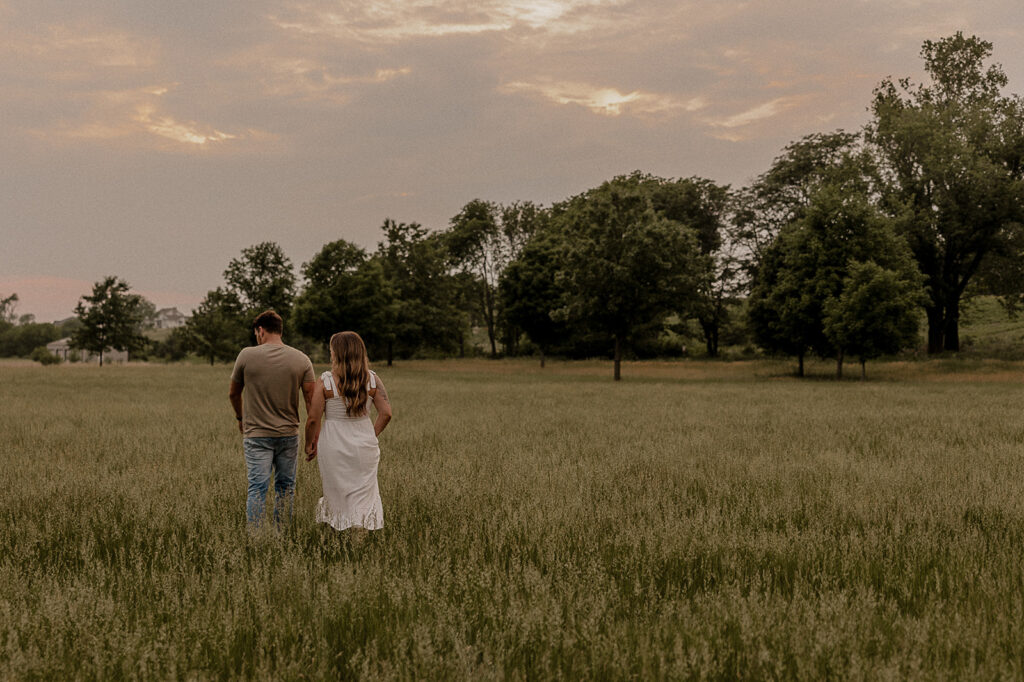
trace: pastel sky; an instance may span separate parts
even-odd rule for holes
[[[808,133],[863,126],[873,87],[886,75],[921,77],[920,43],[962,30],[992,41],[1014,92],[1024,92],[1024,11],[1016,0],[280,0],[0,0],[0,296],[19,293],[19,311],[46,321],[66,317],[91,283],[110,273],[122,277],[156,304],[188,310],[221,281],[226,264],[245,247],[264,240],[278,241],[297,267],[328,241],[344,238],[372,249],[386,217],[441,229],[471,199],[552,203],[636,168],[670,178],[696,175],[741,187],[764,170],[785,144]]]

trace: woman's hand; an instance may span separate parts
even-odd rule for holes
[[[311,461],[317,456],[317,452],[316,443],[311,441],[307,441],[305,445],[305,449],[306,459],[307,462]]]

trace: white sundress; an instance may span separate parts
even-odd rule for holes
[[[334,397],[326,399],[324,415],[319,438],[317,459],[322,480],[323,492],[316,509],[316,522],[328,524],[339,531],[353,526],[376,530],[383,527],[384,518],[377,478],[377,473],[380,454],[378,442],[369,413],[370,402],[368,398],[366,413],[357,417],[348,417],[346,402],[335,385],[331,371],[320,375],[326,389],[334,392]],[[376,375],[371,371],[369,389],[376,388]]]

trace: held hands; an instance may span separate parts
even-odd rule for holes
[[[309,462],[313,460],[317,455],[317,443],[314,441],[307,441],[305,445],[306,461]]]

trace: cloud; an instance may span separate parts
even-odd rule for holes
[[[211,146],[228,141],[242,139],[247,134],[223,132],[210,125],[176,118],[163,110],[161,100],[176,84],[159,86],[151,86],[130,90],[97,92],[86,95],[90,103],[81,121],[62,121],[52,127],[32,130],[34,136],[51,141],[84,140],[109,140],[124,138],[146,140],[161,148],[194,148]],[[168,147],[167,142],[174,143],[172,147]]]
[[[744,126],[773,117],[795,104],[799,98],[793,97],[780,97],[760,104],[738,114],[718,119],[709,119],[708,123],[714,126],[730,129]]]
[[[99,73],[126,72],[152,67],[156,61],[159,48],[157,42],[144,40],[127,32],[82,22],[69,25],[48,25],[19,32],[9,29],[0,34],[0,54],[20,61],[22,66],[26,60],[36,69],[45,68],[51,77],[57,80],[94,80]]]
[[[584,107],[594,113],[614,117],[624,113],[635,114],[653,114],[677,111],[695,111],[707,106],[704,97],[694,97],[686,99],[664,94],[643,92],[638,90],[626,93],[610,87],[601,87],[579,82],[546,80],[540,80],[535,82],[518,81],[505,84],[499,89],[503,92],[512,94],[519,93],[535,94],[561,105],[573,104]]]
[[[625,0],[482,0],[478,2],[467,0],[373,0],[366,2],[345,2],[324,4],[304,3],[271,15],[270,20],[280,28],[305,34],[324,35],[367,42],[396,41],[423,37],[430,38],[508,31],[516,28],[539,29],[554,33],[573,34],[594,28],[596,17],[592,11],[626,4]]]
[[[361,73],[353,73],[331,65],[326,59],[327,55],[313,50],[297,51],[286,46],[274,45],[265,45],[239,53],[224,61],[228,67],[247,73],[258,74],[263,94],[274,97],[329,104],[346,104],[352,99],[353,93],[358,87],[384,84],[410,75],[413,70],[408,66],[380,66]]]

